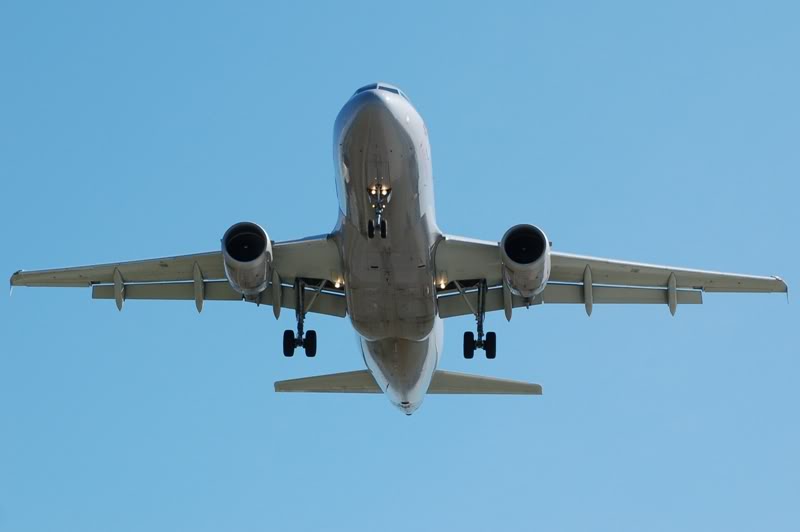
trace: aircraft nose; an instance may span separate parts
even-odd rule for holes
[[[378,104],[385,105],[389,99],[384,97],[383,96],[380,90],[369,90],[354,95],[351,99],[351,102],[362,105],[367,104]]]
[[[401,111],[399,102],[394,94],[376,90],[369,90],[354,95],[347,103],[337,118],[336,125],[337,137],[342,140],[350,136],[363,134],[370,136],[377,132],[385,132],[404,129],[400,119]]]
[[[395,121],[393,110],[394,105],[390,97],[385,96],[378,91],[366,91],[353,97],[352,102],[351,115],[353,118],[354,123],[366,121],[393,122]]]

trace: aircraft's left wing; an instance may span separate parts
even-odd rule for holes
[[[788,287],[780,277],[757,276],[682,268],[555,252],[551,254],[551,271],[549,280],[543,292],[531,300],[510,296],[508,309],[539,304],[584,304],[590,314],[592,304],[667,304],[672,312],[678,304],[702,304],[702,292],[788,292]],[[446,289],[440,290],[439,297],[440,316],[444,317],[473,314],[477,307],[478,291],[475,287],[476,281],[486,280],[485,311],[506,309],[503,291],[503,273],[498,243],[448,236],[438,244],[435,255],[436,277],[446,283]],[[460,289],[453,288],[454,282],[459,282]]]
[[[204,300],[243,300],[242,296],[231,288],[225,275],[222,252],[214,252],[77,267],[15,272],[10,279],[11,286],[51,287],[92,287],[92,297],[96,299],[116,299],[120,309],[124,300],[135,299],[174,300],[194,300],[199,311]],[[346,313],[346,304],[343,291],[332,286],[341,277],[339,253],[336,244],[326,235],[299,240],[273,243],[273,265],[282,283],[280,307],[294,309],[297,279],[304,279],[304,289],[310,293],[305,299],[307,311],[344,317]],[[255,303],[272,305],[273,290],[267,289]]]

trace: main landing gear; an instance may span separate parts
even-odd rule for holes
[[[383,216],[383,212],[391,197],[391,188],[381,184],[372,186],[368,189],[368,193],[375,215],[373,220],[369,220],[367,226],[367,234],[370,239],[374,238],[377,230],[381,238],[385,239],[387,235],[387,222]]]
[[[296,296],[295,305],[295,311],[297,322],[297,331],[285,330],[283,336],[283,354],[287,357],[293,357],[296,347],[303,347],[307,357],[315,357],[317,349],[317,335],[315,330],[310,330],[304,333],[304,322],[307,309],[305,303],[305,282],[298,280],[295,284],[295,292]],[[321,284],[319,290],[323,289]],[[313,304],[313,299],[309,307]]]
[[[473,311],[477,324],[477,340],[474,332],[468,331],[464,333],[463,346],[463,354],[465,359],[473,359],[476,349],[483,349],[487,359],[496,359],[496,333],[491,331],[486,333],[484,338],[484,325],[487,287],[485,280],[481,280],[478,286],[478,309],[473,309],[461,285],[456,281],[455,284],[462,296]]]

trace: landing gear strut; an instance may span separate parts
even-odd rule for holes
[[[298,279],[295,284],[295,311],[297,322],[297,331],[285,330],[283,336],[283,354],[287,357],[293,357],[296,347],[303,347],[307,357],[315,357],[317,349],[317,335],[315,330],[310,330],[304,333],[304,322],[307,309],[305,303],[305,281]],[[321,290],[322,284],[318,289]],[[311,301],[310,307],[314,300]]]
[[[484,325],[487,287],[485,280],[481,280],[478,286],[478,309],[473,308],[460,284],[455,282],[457,288],[474,314],[477,322],[477,340],[474,332],[468,331],[464,333],[463,348],[463,354],[465,359],[472,359],[476,349],[484,349],[487,359],[494,359],[496,356],[496,333],[491,331],[486,333],[484,339]]]
[[[385,219],[383,213],[391,197],[391,188],[381,184],[371,186],[368,190],[368,194],[370,198],[371,204],[374,210],[374,219],[368,221],[367,228],[368,237],[371,239],[375,237],[376,229],[379,233],[381,238],[385,239],[387,235],[387,224]]]

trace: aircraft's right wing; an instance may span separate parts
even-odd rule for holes
[[[233,290],[226,279],[221,251],[205,253],[77,267],[15,272],[10,279],[11,286],[51,287],[91,287],[93,299],[116,299],[120,309],[124,300],[135,299],[166,300],[194,300],[199,311],[204,300],[243,300],[242,295]],[[295,303],[296,279],[310,280],[304,287],[308,294],[305,299],[307,311],[343,317],[346,315],[346,303],[343,290],[333,288],[333,284],[341,277],[341,263],[337,246],[327,234],[300,240],[274,243],[273,248],[273,265],[282,285],[279,307],[294,309]],[[273,290],[267,289],[255,303],[273,305]]]
[[[738,274],[665,266],[556,252],[551,252],[551,271],[549,280],[543,292],[531,301],[512,295],[511,307],[519,307],[540,304],[588,304],[587,312],[591,304],[669,304],[674,311],[674,305],[702,303],[702,292],[788,292],[787,285],[781,278]],[[445,317],[473,314],[477,303],[477,289],[469,285],[483,278],[487,284],[485,311],[504,309],[502,265],[498,243],[448,236],[438,244],[435,256],[437,278],[446,282],[447,287],[439,293],[440,316]],[[587,302],[586,269],[590,272],[591,300]],[[463,294],[451,286],[455,280],[467,284]],[[674,300],[670,302],[672,292]]]

